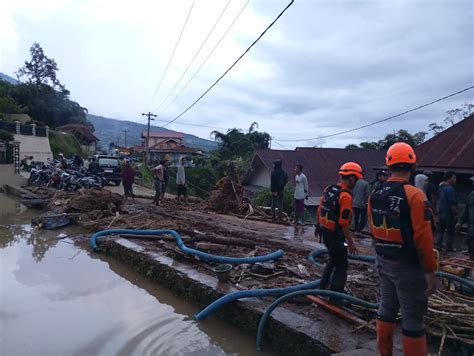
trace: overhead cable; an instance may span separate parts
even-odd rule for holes
[[[249,3],[249,0],[246,1],[246,2],[237,15],[218,41],[206,58],[201,64],[188,81],[181,89],[164,109],[163,112],[167,112],[166,111],[178,98],[182,93],[188,86],[197,75],[203,67],[207,62],[214,52],[218,47],[243,12]]]
[[[203,98],[214,86],[218,84],[219,81],[225,77],[225,76],[250,50],[265,34],[278,20],[287,10],[294,2],[294,0],[291,1],[280,13],[275,19],[258,37],[237,59],[210,87],[199,97],[189,106],[181,113],[176,117],[164,125],[162,126],[164,127],[176,121],[187,112]]]
[[[181,81],[192,65],[197,57],[200,53],[204,46],[207,42],[217,25],[220,21],[223,15],[227,9],[231,1],[232,0],[228,0],[227,4],[225,6],[218,17],[216,21],[208,33],[201,45],[184,71],[169,92],[165,98],[158,106],[154,111],[159,111],[163,105],[167,100],[176,88],[181,82]]]
[[[348,133],[352,132],[375,125],[384,122],[388,121],[401,116],[421,109],[436,103],[447,99],[465,92],[474,88],[474,86],[470,86],[461,90],[430,102],[416,107],[395,115],[367,124],[354,128],[322,136],[314,137],[310,138],[290,139],[279,139],[275,138],[275,141],[284,142],[288,142],[309,141],[328,138]]]
[[[169,67],[172,61],[177,48],[179,44],[187,24],[194,6],[195,2],[193,1],[187,16],[175,45],[162,76],[158,85],[156,88],[149,105],[150,106],[153,102],[161,87],[163,81],[167,73]]]

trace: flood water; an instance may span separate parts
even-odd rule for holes
[[[19,202],[0,193],[0,355],[256,355],[254,336],[245,336],[237,329],[222,321],[211,318],[200,324],[192,319],[198,309],[185,301],[175,298],[171,293],[109,258],[95,255],[85,248],[76,245],[64,235],[78,233],[73,228],[53,231],[34,230],[29,223],[36,212],[26,209]]]

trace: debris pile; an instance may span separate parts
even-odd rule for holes
[[[238,210],[241,204],[243,192],[243,188],[240,184],[234,183],[229,177],[224,177],[216,183],[215,190],[213,190],[208,202],[208,209],[212,210],[216,212],[225,214],[231,212]]]

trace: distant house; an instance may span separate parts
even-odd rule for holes
[[[308,178],[309,190],[309,199],[305,203],[311,206],[317,205],[325,187],[338,181],[339,176],[338,171],[342,164],[349,161],[353,161],[358,163],[363,167],[365,178],[369,182],[374,179],[377,171],[384,168],[385,156],[385,151],[358,149],[322,148],[297,148],[294,150],[276,150],[266,149],[256,150],[251,161],[250,167],[246,173],[243,182],[244,186],[248,192],[256,191],[261,189],[270,187],[270,178],[273,167],[273,162],[278,159],[282,160],[283,169],[288,173],[290,185],[294,185],[294,168],[296,164],[302,164],[304,168],[303,171]]]
[[[149,147],[150,159],[153,161],[165,160],[166,159],[170,161],[172,165],[176,165],[180,157],[195,156],[206,156],[200,150],[185,146],[183,143],[184,134],[179,132],[169,131],[165,131],[161,132],[150,132],[149,141]],[[143,146],[146,147],[147,130],[144,130],[141,137],[143,142]]]
[[[87,151],[91,153],[95,153],[97,148],[97,143],[99,140],[93,133],[92,129],[89,126],[81,124],[68,124],[57,128],[58,130],[66,133],[73,134],[79,140],[82,150]]]
[[[468,177],[474,176],[474,113],[457,123],[428,140],[416,148],[418,164],[418,171],[431,170],[434,174],[434,179],[437,183],[441,181],[444,172],[449,170],[455,172],[458,178],[456,189],[461,196],[461,200],[473,189]]]

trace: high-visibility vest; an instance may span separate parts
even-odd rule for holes
[[[331,232],[340,232],[339,219],[340,214],[340,210],[339,197],[342,192],[347,192],[350,194],[352,193],[348,190],[343,188],[337,185],[332,185],[327,187],[324,191],[321,201],[319,211],[319,225],[324,231]]]
[[[417,251],[413,242],[413,229],[409,205],[404,187],[408,182],[402,182],[388,181],[379,186],[370,196],[371,231],[376,243],[375,248],[377,254],[390,260],[420,264]]]

